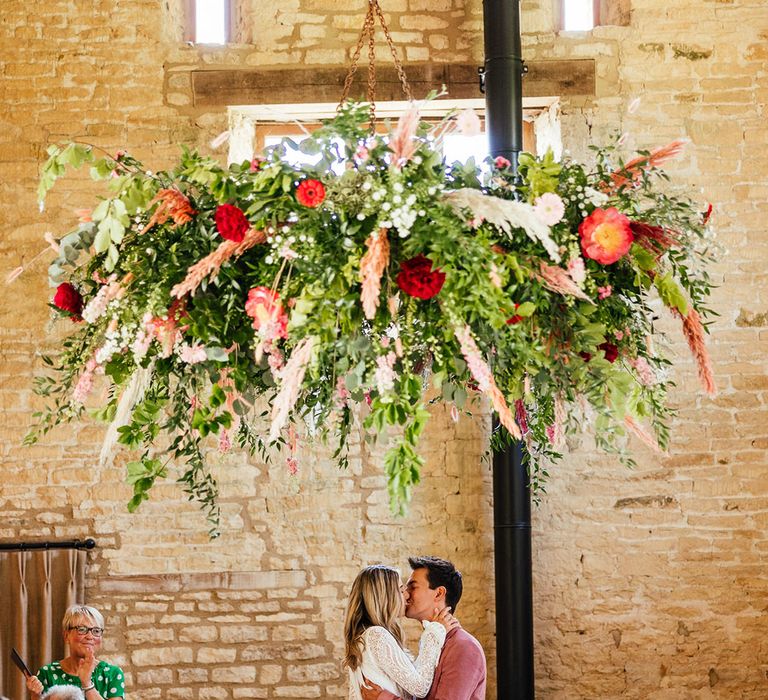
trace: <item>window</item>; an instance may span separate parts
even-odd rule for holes
[[[599,0],[561,0],[561,26],[563,31],[588,31],[593,29],[598,23],[600,11]]]
[[[186,39],[196,44],[222,45],[232,41],[233,14],[232,9],[233,0],[187,0]]]
[[[488,145],[485,133],[474,136],[469,136],[453,133],[444,138],[442,150],[446,159],[449,163],[455,161],[465,162],[472,157],[479,165],[488,154]],[[263,142],[265,147],[280,144],[284,138],[288,138],[298,145],[307,136],[303,134],[296,134],[284,129],[278,135],[270,128],[271,133],[263,133]],[[291,164],[297,166],[304,164],[314,164],[320,159],[320,155],[312,156],[303,153],[299,150],[287,147],[285,160]],[[341,175],[344,169],[343,163],[336,163],[331,167],[337,175]],[[342,145],[340,140],[338,146]]]
[[[230,162],[239,162],[251,158],[254,153],[261,153],[265,147],[279,144],[285,136],[298,144],[311,131],[320,126],[318,119],[332,116],[335,112],[335,105],[308,104],[304,105],[263,105],[259,107],[230,107]],[[484,100],[439,100],[425,107],[421,119],[428,121],[440,119],[450,107],[460,109],[468,107],[474,108],[481,118],[481,133],[474,137],[453,132],[446,136],[443,143],[443,151],[448,162],[459,161],[464,162],[472,156],[478,165],[488,156],[488,144],[484,129]],[[551,146],[558,157],[561,153],[558,102],[550,98],[539,98],[534,106],[533,98],[524,100],[523,150],[542,153]],[[383,103],[377,105],[380,132],[385,133],[392,123],[408,106],[405,102]],[[304,154],[299,150],[289,149],[286,155],[287,160],[294,164],[313,162],[317,158]]]

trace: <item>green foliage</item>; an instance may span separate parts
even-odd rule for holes
[[[595,441],[602,448],[624,454],[627,418],[651,425],[662,448],[668,443],[668,360],[650,351],[654,297],[683,316],[693,308],[704,316],[711,285],[705,268],[713,252],[710,234],[693,202],[665,193],[663,172],[642,167],[620,186],[613,184],[613,171],[628,172],[614,144],[595,151],[595,167],[521,153],[519,177],[490,163],[445,164],[425,124],[419,125],[410,141],[413,151],[397,161],[384,138],[370,133],[368,105],[350,104],[300,144],[289,141],[269,149],[261,160],[222,167],[214,160],[185,149],[175,168],[153,174],[129,155],[96,159],[92,147],[75,144],[52,147],[41,175],[40,198],[67,169],[89,165],[92,178],[105,181],[107,191],[86,222],[59,239],[60,253],[48,271],[53,285],[68,281],[83,294],[85,323],[74,324],[55,357],[42,357],[46,373],[36,379],[35,390],[49,402],[26,441],[35,442],[55,425],[82,417],[80,399],[96,373],[103,371],[111,387],[107,399],[90,412],[101,421],[119,420],[118,441],[139,456],[128,464],[128,480],[135,490],[128,509],[138,509],[158,480],[173,474],[187,495],[205,509],[212,537],[218,534],[217,486],[204,456],[217,441],[222,451],[236,445],[266,460],[282,449],[292,464],[293,426],[304,422],[323,439],[336,439],[335,457],[344,468],[358,404],[369,406],[361,425],[368,441],[389,441],[383,464],[393,513],[404,513],[424,464],[417,447],[429,418],[425,393],[429,389],[458,412],[473,409],[472,397],[498,390],[523,431],[532,486],[543,494],[550,461],[560,458],[563,432],[584,430],[583,406],[595,417]],[[621,258],[607,265],[585,255],[578,228],[595,209],[612,207],[644,228]],[[221,204],[235,205],[267,240],[226,256],[215,213]],[[403,289],[403,264],[422,255],[445,280],[432,297],[420,298]],[[387,241],[375,311],[367,318],[361,302],[361,279],[371,272],[365,258],[380,235]],[[542,234],[535,206],[543,194],[563,204],[564,214]],[[213,255],[217,262],[196,275],[197,288],[178,299],[171,293],[205,257]],[[322,182],[326,197],[315,206],[303,205],[298,186],[308,179]],[[448,193],[467,188],[483,195],[470,209],[454,206]],[[285,156],[290,149],[320,158],[313,166],[291,166]],[[275,409],[286,421],[275,426],[273,441],[259,430]],[[297,347],[312,340],[309,360],[301,366],[292,358]],[[543,280],[546,265],[570,283],[570,288]],[[477,348],[462,347],[457,337],[467,328]],[[491,437],[495,448],[512,438],[502,428]],[[273,304],[252,305],[274,294]]]

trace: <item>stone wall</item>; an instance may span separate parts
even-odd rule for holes
[[[699,397],[692,364],[673,324],[662,318],[678,361],[676,403],[680,410],[669,457],[657,458],[637,445],[638,467],[632,472],[592,450],[588,439],[574,441],[534,513],[534,551],[537,687],[539,698],[755,698],[768,696],[768,638],[764,619],[768,585],[761,559],[768,553],[766,370],[768,244],[762,231],[768,215],[766,100],[768,9],[762,0],[633,0],[629,26],[602,26],[590,34],[556,35],[555,0],[523,1],[524,53],[527,61],[592,57],[597,61],[596,95],[563,99],[561,115],[564,146],[577,155],[615,129],[628,132],[635,146],[650,147],[684,135],[692,144],[673,172],[716,206],[714,221],[726,251],[716,267],[712,351],[721,394],[714,402]],[[348,472],[337,472],[324,448],[303,443],[300,476],[293,479],[279,462],[270,467],[229,455],[215,468],[222,484],[223,536],[209,543],[203,518],[172,481],[161,486],[135,516],[127,514],[122,454],[111,467],[97,467],[102,428],[88,424],[59,429],[32,449],[18,446],[37,404],[30,390],[40,351],[55,347],[48,334],[44,255],[6,290],[0,313],[0,538],[5,539],[96,536],[99,546],[88,571],[88,599],[105,610],[109,626],[104,655],[125,666],[134,698],[342,698],[341,613],[350,583],[360,566],[379,560],[404,566],[407,553],[428,552],[453,558],[466,574],[467,590],[459,615],[494,660],[491,503],[484,420],[455,424],[438,408],[423,447],[428,467],[407,519],[389,517],[377,455],[358,443]],[[0,276],[42,251],[44,231],[64,232],[74,221],[72,209],[90,204],[95,187],[85,179],[70,178],[53,190],[44,213],[38,212],[33,191],[48,143],[76,136],[113,151],[125,147],[156,170],[168,162],[180,141],[203,147],[227,125],[227,110],[195,107],[188,74],[199,67],[342,66],[357,35],[366,3],[356,0],[339,9],[333,0],[245,3],[240,34],[253,42],[215,50],[183,45],[181,0],[53,0],[38,4],[4,0],[0,48]],[[480,0],[384,0],[393,35],[410,61],[482,61],[482,12]],[[642,101],[634,114],[627,111],[636,96]]]

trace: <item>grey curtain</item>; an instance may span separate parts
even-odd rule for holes
[[[64,658],[64,645],[60,626],[65,609],[71,605],[84,603],[84,588],[86,551],[68,549],[64,550],[47,550],[0,552],[0,694],[12,700],[26,700],[28,696],[22,675],[10,659],[11,648],[15,648],[34,674],[44,664]]]

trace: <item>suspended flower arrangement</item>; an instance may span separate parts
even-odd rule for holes
[[[564,436],[592,418],[598,446],[622,452],[630,431],[661,451],[668,443],[668,360],[653,350],[654,320],[662,306],[679,319],[708,394],[716,392],[701,323],[710,286],[705,268],[711,246],[706,219],[690,201],[664,193],[661,161],[678,153],[677,145],[623,163],[615,147],[596,149],[593,166],[522,154],[518,181],[501,158],[481,169],[442,160],[440,138],[457,124],[453,117],[436,127],[420,122],[414,106],[387,137],[370,133],[368,105],[347,104],[300,146],[303,152],[320,156],[317,165],[290,165],[284,143],[252,161],[226,167],[187,150],[173,169],[152,174],[131,157],[97,158],[92,147],[75,144],[50,149],[40,188],[41,199],[68,166],[90,165],[93,177],[105,179],[110,192],[74,230],[55,242],[60,253],[50,269],[55,312],[75,322],[36,388],[50,403],[27,439],[32,443],[56,424],[82,417],[86,405],[109,424],[104,456],[116,442],[139,452],[128,468],[134,510],[171,465],[182,465],[180,479],[191,496],[202,502],[216,527],[216,485],[205,463],[214,438],[225,452],[234,445],[267,458],[281,451],[294,472],[297,429],[337,443],[336,458],[345,465],[351,426],[359,421],[368,440],[391,440],[384,462],[393,511],[402,512],[424,465],[418,449],[432,399],[447,402],[456,417],[476,397],[486,396],[508,436],[526,441],[534,482],[543,464],[558,458]],[[90,396],[96,374],[104,374],[111,388],[104,396]]]

